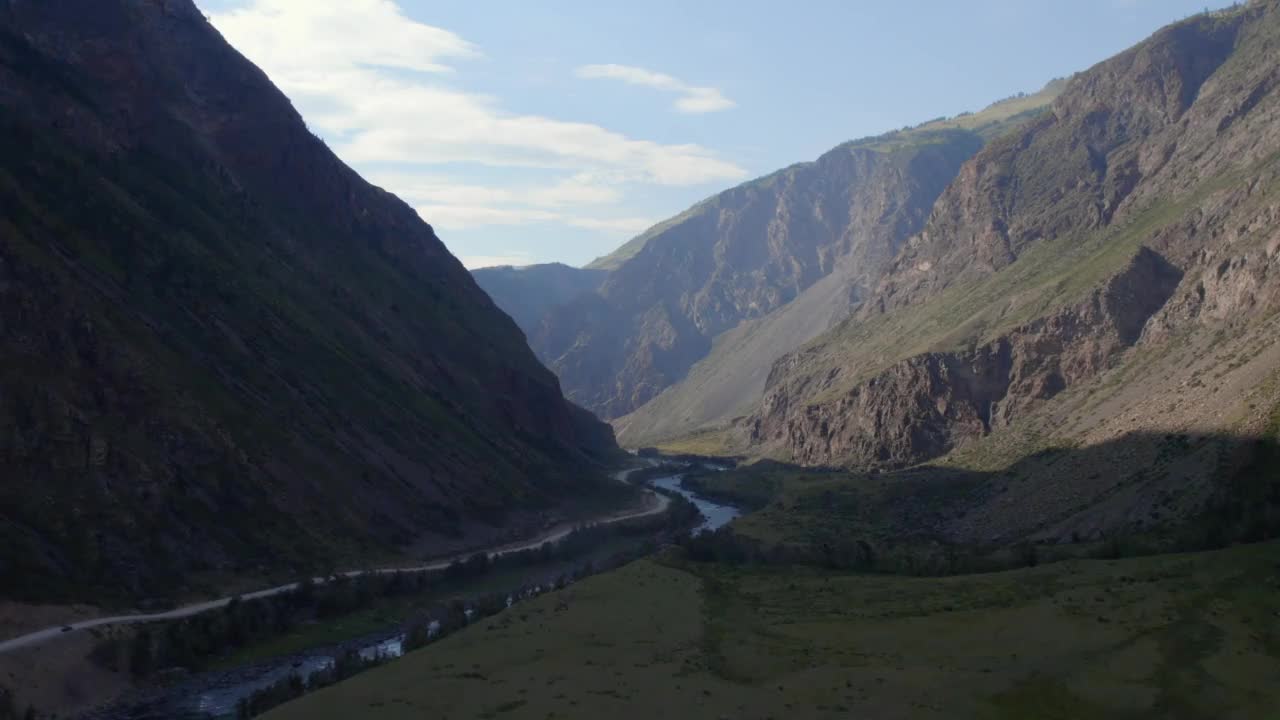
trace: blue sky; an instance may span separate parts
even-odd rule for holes
[[[1206,8],[1205,0],[917,0],[913,2],[657,0],[643,2],[569,0],[196,0],[230,42],[265,70],[291,99],[315,132],[365,177],[409,201],[468,266],[560,261],[579,265],[608,252],[641,230],[716,192],[797,161],[810,160],[840,142],[983,106],[1018,91],[1034,91],[1050,79],[1082,70],[1144,38],[1160,26]]]

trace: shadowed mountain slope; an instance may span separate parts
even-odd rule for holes
[[[0,4],[0,146],[0,466],[0,585],[28,597],[76,596],[105,587],[123,596],[175,593],[193,573],[294,568],[479,542],[598,487],[598,462],[616,451],[610,429],[563,399],[556,378],[538,363],[516,326],[487,297],[411,208],[348,169],[316,138],[265,75],[226,44],[189,0],[18,0]]]

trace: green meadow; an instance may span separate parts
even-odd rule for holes
[[[512,720],[566,718],[958,718],[1007,719],[1280,718],[1280,541],[1202,553],[1109,560],[1074,560],[999,573],[933,578],[837,573],[811,568],[741,568],[690,562],[674,551],[595,577],[499,614],[404,658],[269,712],[271,720],[347,718],[508,718]]]

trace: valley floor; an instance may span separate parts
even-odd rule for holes
[[[343,718],[616,718],[1018,718],[1275,718],[1280,702],[1280,541],[1212,552],[1114,560],[1078,560],[1000,573],[939,578],[915,578],[825,572],[809,568],[739,568],[683,561],[673,554],[631,564],[495,616],[406,657],[268,713],[272,720]]]
[[[136,686],[129,673],[108,670],[90,656],[99,642],[106,636],[132,637],[131,626],[163,627],[163,622],[196,616],[226,607],[233,597],[243,600],[281,595],[297,587],[297,581],[277,586],[190,604],[158,612],[108,616],[103,609],[88,605],[40,606],[10,602],[0,604],[0,702],[9,688],[16,690],[16,706],[30,706],[62,716],[78,714],[116,698]],[[395,608],[375,607],[352,615],[341,622],[309,624],[293,633],[247,648],[217,664],[226,668],[335,643],[349,641],[369,633],[394,627],[405,618],[394,615]],[[635,504],[617,510],[599,511],[587,521],[557,523],[528,538],[485,548],[491,559],[560,542],[581,525],[619,526],[664,515],[671,504],[668,497],[651,491],[637,492]],[[444,569],[453,562],[465,560],[480,550],[427,562],[409,563],[379,570],[358,570],[341,573],[349,579],[368,574],[389,576],[397,572],[416,573]],[[462,583],[450,588],[451,593],[518,586],[529,570],[516,569],[484,576],[478,584]],[[594,550],[603,554],[621,549],[627,543],[603,543]],[[616,480],[625,484],[632,469],[615,472]],[[415,598],[416,603],[427,603],[429,596]],[[317,585],[329,582],[316,577]]]

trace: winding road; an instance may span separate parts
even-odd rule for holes
[[[0,654],[40,644],[69,633],[107,625],[136,624],[185,618],[224,607],[236,597],[246,600],[272,596],[291,591],[300,586],[300,581],[248,593],[192,604],[161,612],[103,617],[69,624],[53,626],[0,642]],[[605,525],[663,513],[671,502],[667,496],[647,490],[649,500],[643,508],[618,514],[603,516],[587,523],[565,524],[552,529],[535,538],[495,547],[487,551],[490,558],[535,548],[549,542],[557,542],[571,533],[574,528],[584,524]],[[342,576],[349,578],[370,574],[390,574],[398,572],[420,572],[444,569],[454,562],[474,556],[478,550],[419,565],[343,572]],[[624,483],[635,469],[616,472],[614,478]],[[329,578],[312,578],[316,584],[324,584]]]

